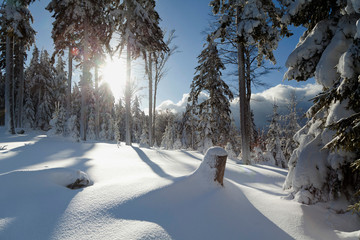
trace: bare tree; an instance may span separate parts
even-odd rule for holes
[[[152,118],[153,116],[152,124],[153,132],[155,132],[156,124],[156,106],[157,94],[158,86],[160,82],[168,72],[168,68],[166,68],[166,64],[171,56],[178,52],[178,46],[176,45],[172,45],[173,41],[176,37],[175,32],[175,30],[171,30],[169,33],[167,38],[165,42],[169,49],[169,51],[165,51],[159,52],[154,53],[155,64],[154,65],[155,76],[154,77],[154,86],[153,107],[153,111]],[[164,35],[166,35],[166,31],[164,31]]]

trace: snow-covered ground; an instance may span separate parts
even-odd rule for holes
[[[65,139],[36,134],[13,136],[3,134],[4,129],[0,127],[0,239],[87,239],[253,239],[359,239],[360,222],[358,217],[350,213],[338,214],[338,210],[347,208],[345,201],[325,203],[309,206],[284,199],[286,194],[281,188],[288,171],[264,165],[247,166],[228,160],[225,175],[224,188],[195,171],[203,159],[203,155],[197,152],[185,151],[169,151],[126,146],[107,143],[74,143]],[[92,179],[92,186],[76,190],[71,190],[65,187],[79,176]]]

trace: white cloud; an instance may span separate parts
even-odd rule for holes
[[[313,105],[311,99],[317,95],[322,89],[321,85],[313,84],[308,84],[303,87],[294,87],[287,85],[279,84],[260,93],[253,94],[251,101],[251,109],[253,110],[255,123],[257,127],[262,128],[268,125],[268,121],[273,112],[273,105],[274,101],[279,107],[279,112],[283,113],[287,111],[287,106],[291,93],[294,92],[298,103],[298,110],[304,113]],[[235,120],[239,120],[239,108],[236,102],[237,112],[233,111],[233,113],[235,116]]]
[[[313,84],[308,84],[302,87],[294,87],[287,85],[280,84],[262,92],[258,93],[252,95],[251,104],[251,108],[254,113],[255,124],[259,128],[267,127],[269,119],[272,114],[272,110],[274,101],[279,105],[279,112],[286,112],[286,105],[292,92],[295,92],[296,97],[299,102],[298,107],[302,112],[306,112],[308,108],[312,105],[311,99],[317,95],[322,89],[321,85]],[[159,110],[164,110],[169,109],[175,113],[179,113],[184,112],[186,107],[189,94],[184,94],[181,100],[175,103],[170,100],[163,101],[157,108]],[[239,127],[239,107],[238,100],[236,97],[231,103],[231,109],[236,123]],[[208,97],[206,94],[202,93],[198,100],[204,99]]]
[[[189,94],[183,94],[183,96],[181,100],[179,102],[175,103],[173,101],[169,100],[163,101],[158,107],[157,105],[157,110],[166,110],[166,109],[170,110],[175,113],[180,113],[185,111],[188,101]],[[207,98],[208,98],[208,95],[204,93],[201,92],[198,98],[200,100],[198,101],[202,101]]]

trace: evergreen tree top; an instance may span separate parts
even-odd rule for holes
[[[196,70],[196,74],[191,85],[191,92],[188,101],[193,103],[193,104],[197,103],[199,94],[203,91],[210,92],[209,100],[214,102],[210,104],[217,104],[213,101],[226,103],[228,100],[225,96],[228,96],[229,99],[233,99],[233,95],[228,86],[221,78],[222,75],[221,70],[226,69],[220,57],[215,43],[208,39],[206,46],[198,57],[198,61],[199,65],[195,68]],[[200,112],[202,109],[203,103],[200,106]]]
[[[112,34],[113,29],[112,28],[113,22],[109,14],[109,10],[111,6],[111,0],[103,0],[99,1],[95,0],[88,0],[84,1],[72,0],[63,1],[59,0],[53,0],[47,5],[46,9],[54,15],[51,16],[55,19],[53,23],[52,37],[54,41],[55,47],[54,55],[59,53],[61,56],[68,47],[79,47],[81,52],[83,51],[80,46],[83,46],[84,36],[84,30],[88,31],[88,35],[90,39],[91,56],[93,57],[103,53],[102,47],[104,45],[108,47]]]
[[[270,0],[265,1],[259,0],[212,0],[210,3],[214,14],[219,16],[220,27],[214,32],[212,37],[215,39],[220,37],[224,42],[226,34],[226,29],[236,22],[237,28],[234,41],[240,42],[246,45],[255,45],[259,51],[258,58],[259,64],[263,59],[264,57],[274,63],[276,62],[273,52],[277,47],[281,37],[292,35],[287,28],[287,24],[284,24],[281,20],[283,13],[281,8],[282,4],[281,0],[276,1]]]
[[[134,58],[137,58],[140,54],[140,52],[145,50],[150,52],[163,51],[169,51],[168,47],[163,40],[163,33],[159,26],[160,17],[155,9],[155,0],[125,0],[118,3],[111,14],[115,20],[116,29],[119,33],[121,37],[118,47],[121,50],[128,44]]]
[[[28,50],[35,40],[36,31],[32,28],[31,23],[33,22],[33,18],[27,6],[35,0],[14,0],[12,1],[7,1],[5,5],[0,8],[0,29],[1,35],[6,35],[13,36],[17,38],[23,42],[25,48]]]

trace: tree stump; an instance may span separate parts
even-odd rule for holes
[[[216,181],[220,183],[223,187],[223,181],[225,170],[226,165],[227,155],[223,156],[215,156],[215,165],[216,171],[214,181]]]
[[[79,178],[75,180],[75,182],[68,185],[66,187],[70,189],[78,189],[86,187],[90,185],[91,184],[89,180],[87,179],[79,179]]]
[[[227,153],[223,148],[215,146],[208,149],[206,153],[202,162],[197,170],[197,172],[201,172],[201,173],[206,175],[212,180],[219,183],[222,187],[223,185],[223,180],[224,176],[227,157]]]

